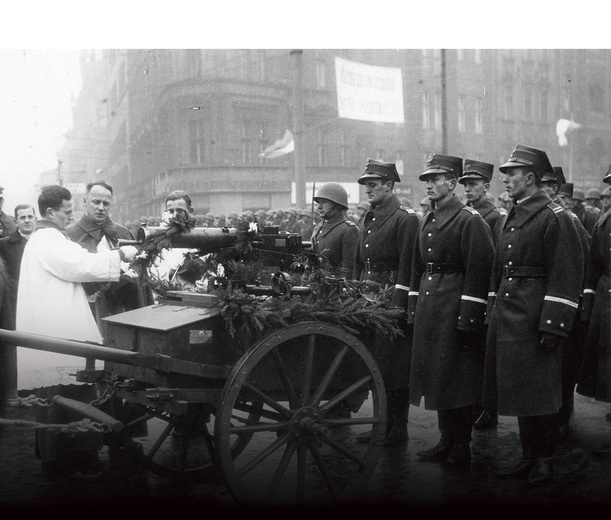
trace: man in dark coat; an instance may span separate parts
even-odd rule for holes
[[[17,229],[10,235],[0,239],[0,257],[3,261],[0,267],[1,294],[0,303],[0,320],[4,323],[2,327],[11,330],[15,329],[17,294],[22,256],[27,241],[36,227],[36,217],[35,210],[30,204],[18,204],[14,210]],[[14,398],[17,394],[17,384],[18,374],[16,346],[7,344],[0,348],[0,379],[5,388]]]
[[[454,192],[462,170],[462,158],[432,153],[428,161],[426,169],[418,178],[426,183],[426,191],[431,203],[431,208],[421,221],[413,260],[408,320],[413,320],[414,330],[410,388],[410,403],[418,407],[423,397],[426,409],[437,410],[441,439],[435,447],[417,453],[418,458],[445,463],[450,466],[463,466],[471,461],[470,445],[475,404],[481,401],[484,357],[483,343],[486,300],[493,258],[493,243],[491,229],[476,210],[464,204]]]
[[[580,307],[577,311],[571,331],[564,344],[562,385],[563,389],[563,403],[558,413],[558,432],[561,438],[567,437],[569,433],[569,425],[574,407],[574,396],[578,373],[583,354],[585,335],[587,331],[582,325],[581,312],[581,299]],[[542,189],[552,200],[563,208],[575,227],[578,234],[583,255],[584,266],[587,266],[590,246],[590,236],[580,220],[559,195],[561,190],[564,194],[569,188],[572,196],[572,184],[568,186],[561,166],[553,166],[553,171],[544,173],[541,183]]]
[[[458,182],[464,186],[467,205],[477,210],[491,229],[493,241],[495,245],[505,217],[497,208],[493,201],[487,198],[489,191],[494,168],[493,164],[474,160],[466,158],[464,163],[463,172]],[[486,430],[495,427],[498,423],[498,416],[495,405],[492,403],[484,407],[476,405],[476,420],[473,427],[478,430]]]
[[[359,227],[344,214],[348,207],[348,197],[345,188],[337,183],[327,183],[320,188],[313,199],[318,205],[318,212],[322,220],[314,229],[311,238],[313,251],[327,260],[329,268],[338,269],[338,274],[345,277],[347,273],[352,273],[352,267],[356,247],[360,232]]]
[[[585,195],[582,189],[574,189],[572,200],[573,204],[571,209],[578,217],[590,235],[591,235],[594,225],[599,217],[592,211],[592,209],[585,205]]]
[[[563,343],[570,333],[578,307],[583,280],[583,256],[577,232],[561,206],[555,204],[541,188],[542,176],[553,169],[545,151],[518,144],[505,164],[499,168],[504,175],[503,181],[514,202],[505,222],[497,245],[490,287],[488,307],[489,324],[485,356],[494,356],[496,371],[485,373],[484,398],[490,389],[496,393],[498,415],[517,416],[522,448],[522,459],[514,466],[499,470],[497,476],[504,478],[526,478],[530,485],[548,484],[552,477],[552,462],[557,436],[557,414],[562,404],[562,367]],[[495,379],[494,384],[488,384],[490,377]]]
[[[86,211],[79,221],[71,224],[66,228],[65,233],[72,241],[78,243],[89,251],[94,253],[103,250],[109,250],[117,247],[119,239],[134,240],[131,233],[124,225],[114,222],[110,217],[110,212],[113,200],[113,188],[103,180],[87,184],[84,202]],[[140,291],[134,278],[122,272],[119,282],[99,283],[82,283],[89,297],[93,313],[100,327],[105,327],[102,318],[142,306]],[[101,330],[103,337],[105,331]]]
[[[17,226],[13,217],[7,214],[2,210],[4,202],[4,196],[3,192],[4,188],[0,186],[0,238],[6,237],[15,232],[17,228]]]
[[[598,401],[611,403],[611,313],[610,309],[611,243],[611,212],[605,212],[593,229],[588,266],[586,272],[582,314],[582,319],[587,328],[587,332],[581,369],[576,390],[581,395],[593,398]],[[607,443],[593,452],[594,456],[611,457],[611,443]],[[611,164],[603,181],[611,185]]]
[[[418,217],[412,209],[404,207],[393,191],[394,184],[400,180],[395,164],[368,159],[364,173],[357,182],[364,186],[370,207],[365,216],[362,229],[355,252],[355,257],[352,277],[379,289],[394,288],[390,305],[404,311],[407,305],[411,270],[411,262],[419,221]],[[402,319],[405,337],[394,341],[377,335],[369,346],[383,376],[387,396],[388,420],[384,447],[404,446],[408,442],[409,382],[412,338],[411,327]],[[361,441],[369,440],[362,436]]]

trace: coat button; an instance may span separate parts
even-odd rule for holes
[[[547,320],[547,322],[545,322],[549,325],[553,322],[551,320]]]
[[[561,322],[560,325],[561,328],[564,328],[565,324]]]
[[[508,281],[512,281],[512,280],[511,276],[509,279],[508,277]]]
[[[509,293],[505,293],[505,297],[509,297]]]

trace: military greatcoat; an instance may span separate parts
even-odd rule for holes
[[[481,334],[484,327],[487,294],[494,253],[491,229],[476,210],[465,205],[457,196],[453,196],[449,201],[431,210],[422,220],[413,260],[408,319],[414,322],[413,351],[410,384],[410,403],[418,406],[424,396],[425,408],[435,410],[466,407],[479,402],[481,395],[484,355],[482,345],[472,344],[466,347],[459,336],[458,330]]]
[[[610,299],[611,295],[610,275],[611,267],[610,251],[611,245],[611,212],[607,212],[597,223],[593,230],[588,265],[586,271],[584,294],[584,319],[589,323],[585,344],[582,365],[576,390],[579,394],[602,401],[611,402],[611,335],[610,331],[611,323]]]
[[[361,281],[374,281],[382,287],[391,286],[395,287],[391,305],[403,308],[407,306],[411,268],[411,260],[416,240],[419,221],[417,214],[410,208],[403,207],[399,199],[394,194],[380,204],[373,207],[366,213],[363,226],[355,252],[353,276]],[[392,341],[378,335],[366,342],[379,366],[387,390],[407,388],[409,382],[412,338],[412,327],[404,323],[405,337]]]
[[[492,202],[485,197],[482,197],[479,201],[472,205],[473,208],[477,210],[491,229],[493,241],[495,245],[499,235],[505,216],[501,214],[493,202]]]
[[[496,373],[485,372],[483,403],[495,397],[487,395],[495,385],[489,380],[496,377],[497,397],[497,408],[499,415],[520,416],[544,415],[557,413],[562,403],[562,348],[549,353],[540,346],[540,332],[547,332],[566,338],[570,333],[577,309],[583,281],[583,254],[576,228],[561,206],[552,202],[543,190],[539,190],[511,209],[503,226],[496,251],[491,281],[488,305],[489,324],[485,356],[495,356]]]
[[[327,259],[331,267],[341,268],[343,273],[352,272],[352,265],[360,231],[357,225],[341,212],[329,220],[323,221],[316,225],[311,237],[312,245],[315,252]]]

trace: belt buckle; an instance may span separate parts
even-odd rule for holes
[[[429,274],[433,273],[433,264],[432,262],[428,262],[426,265],[426,270],[427,274]]]
[[[504,265],[503,268],[503,274],[506,278],[509,277],[509,267],[508,265]]]

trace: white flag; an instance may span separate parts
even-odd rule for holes
[[[563,119],[559,119],[556,126],[556,133],[558,137],[558,142],[560,147],[568,146],[567,134],[573,130],[580,128],[582,125],[579,124],[571,120]]]
[[[267,147],[264,151],[259,154],[259,157],[272,158],[278,157],[289,153],[294,151],[294,139],[292,133],[287,129],[283,137],[275,142],[275,143]]]

